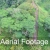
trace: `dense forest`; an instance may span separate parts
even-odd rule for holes
[[[0,0],[0,41],[1,43],[1,39],[8,40],[14,39],[12,40],[16,39],[20,39],[20,40],[24,38],[25,39],[32,40],[30,39],[37,40],[48,40],[48,45],[40,46],[42,45],[28,45],[24,43],[25,44],[21,44],[21,42],[19,45],[13,44],[8,44],[10,45],[4,44],[6,45],[0,44],[0,50],[50,50],[50,0]]]

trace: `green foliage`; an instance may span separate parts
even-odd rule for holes
[[[0,0],[0,8],[5,8],[6,6],[5,0]]]
[[[24,31],[22,29],[25,28],[31,34],[31,33],[34,33],[34,24],[36,23],[34,21],[35,20],[34,17],[30,15],[30,13],[27,11],[26,10],[23,10],[18,8],[16,8],[17,9],[13,8],[13,9],[11,9],[10,8],[6,10],[9,13],[7,13],[6,17],[1,18],[1,21],[0,20],[1,28],[8,29],[7,32],[10,28],[12,31],[14,30],[14,31],[21,31],[21,32]],[[22,33],[21,34],[17,33],[17,35],[16,36],[18,36],[19,35],[20,38],[20,35],[22,35]],[[5,14],[4,12],[1,12]],[[4,10],[5,11],[5,10]],[[16,33],[15,33],[16,34]]]
[[[38,4],[42,7],[45,8],[48,12],[50,8],[50,0],[39,0],[40,1],[37,0],[35,1],[38,1]]]
[[[22,38],[23,37],[21,32],[14,32],[13,37],[18,38]]]
[[[45,24],[45,29],[48,29],[49,32],[50,28],[50,17],[48,17],[45,19],[45,23],[44,26]]]
[[[16,7],[18,6],[26,0],[0,0],[0,9],[5,8],[12,7],[10,6]],[[14,5],[15,6],[13,6],[13,5]]]
[[[32,2],[33,0],[0,0],[0,34],[1,32],[0,37],[0,41],[2,39],[6,39],[4,40],[9,39],[10,39],[14,38],[12,39],[17,38],[15,39],[20,38],[20,39],[23,38],[28,37],[26,38],[31,37],[33,37],[33,33],[35,32],[35,9],[32,4]],[[40,40],[44,39],[43,40],[49,39],[50,41],[50,0],[34,0],[38,7],[39,9],[38,24],[39,22],[38,35],[38,39]],[[25,44],[21,45],[22,44],[17,45],[13,46],[15,45],[10,46],[12,45],[2,45],[4,44],[0,45],[0,50],[50,50],[50,47],[44,47],[44,48],[39,45],[40,46],[36,45],[35,46],[33,45],[34,46],[30,45],[29,46]],[[10,34],[11,33],[13,34]],[[30,41],[30,38],[29,39]]]
[[[6,16],[8,12],[6,10],[2,9],[0,9],[0,16],[1,18]]]
[[[2,18],[1,21],[1,27],[4,28],[6,27],[7,28],[11,27],[9,26],[12,25],[14,21],[10,18],[12,17],[7,17],[9,18]]]
[[[38,20],[40,25],[43,26],[44,21],[45,23],[45,18],[48,17],[48,12],[44,9],[40,7],[39,8],[39,19]]]
[[[25,2],[18,6],[19,8],[27,11],[32,15],[35,16],[35,10],[31,3],[27,2]]]

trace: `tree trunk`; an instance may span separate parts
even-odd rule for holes
[[[36,9],[35,14],[35,32],[33,38],[35,40],[37,40],[38,34],[38,13],[39,11],[37,6],[33,0],[32,3],[32,4],[35,9]]]

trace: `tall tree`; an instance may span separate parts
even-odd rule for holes
[[[32,4],[35,9],[36,9],[35,14],[35,32],[33,38],[34,36],[34,40],[37,40],[38,32],[38,12],[39,12],[37,4],[33,1],[32,0]]]

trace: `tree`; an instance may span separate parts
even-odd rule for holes
[[[0,8],[6,8],[10,7],[14,5],[14,7],[17,7],[18,6],[26,0],[0,0]]]
[[[35,15],[35,9],[30,2],[25,2],[18,6],[19,8],[27,11],[33,16],[35,17],[34,13]],[[26,7],[27,7],[27,8],[26,9]]]
[[[8,32],[10,33],[13,32],[15,36],[16,35],[18,37],[17,35],[19,35],[20,38],[22,35],[27,36],[27,35],[32,36],[32,35],[34,31],[33,32],[34,28],[34,22],[35,24],[34,19],[34,17],[30,15],[30,13],[28,11],[17,8],[13,8],[11,9],[12,8],[6,10],[7,12],[6,16],[2,18],[1,19],[1,23],[0,21],[2,29],[4,29]]]
[[[45,31],[46,29],[49,33],[50,31],[50,17],[46,17],[45,20],[44,25]]]

